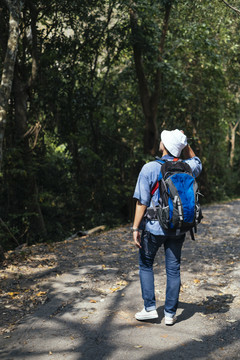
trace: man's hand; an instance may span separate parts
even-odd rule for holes
[[[134,231],[133,234],[133,238],[134,244],[137,246],[135,247],[141,248],[141,238],[140,231]]]
[[[135,215],[133,225],[133,229],[135,229],[135,231],[133,231],[133,240],[136,247],[141,248],[141,238],[140,231],[138,230],[142,219],[144,215],[147,208],[147,206],[142,204],[141,204],[138,200],[136,204]]]

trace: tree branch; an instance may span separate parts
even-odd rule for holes
[[[239,15],[240,15],[240,10],[227,3],[225,0],[221,0],[224,4],[234,11]]]
[[[5,228],[16,243],[19,247],[19,242],[18,241],[8,227],[2,219],[3,218],[0,218],[0,222],[4,228]]]
[[[234,129],[235,132],[240,122],[240,120],[238,120],[235,125],[233,129]]]

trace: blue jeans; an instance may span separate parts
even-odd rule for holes
[[[167,280],[165,304],[165,315],[172,317],[175,315],[178,306],[178,302],[181,282],[180,275],[180,271],[181,251],[183,243],[185,239],[185,235],[177,236],[171,236],[154,235],[143,230],[141,240],[141,244],[142,248],[139,251],[139,272],[141,285],[142,295],[144,302],[144,306],[147,311],[150,311],[156,309],[154,282],[153,264],[155,256],[159,248],[164,244],[165,256],[165,261]]]

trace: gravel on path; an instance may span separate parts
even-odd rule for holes
[[[182,283],[177,323],[172,327],[166,327],[163,322],[163,310],[166,281],[164,266],[163,248],[159,250],[154,267],[155,271],[155,284],[159,318],[155,321],[137,322],[134,317],[135,312],[143,307],[138,276],[138,253],[132,242],[129,225],[95,235],[81,237],[50,245],[42,244],[18,249],[6,254],[6,259],[0,270],[1,287],[0,292],[1,329],[0,348],[0,359],[69,359],[132,359],[240,359],[239,331],[240,327],[240,298],[239,294],[240,276],[240,265],[239,261],[240,249],[240,199],[231,202],[204,207],[204,218],[200,226],[194,243],[188,235],[184,244],[181,269]]]

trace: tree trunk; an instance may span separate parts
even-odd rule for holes
[[[8,103],[10,97],[12,85],[14,74],[14,68],[15,64],[18,45],[19,31],[19,26],[21,11],[23,5],[23,1],[11,0],[5,0],[9,10],[9,35],[7,44],[7,48],[4,61],[1,81],[0,90],[0,171],[1,171],[3,156],[3,142],[6,122],[6,118]]]
[[[145,120],[144,139],[144,153],[149,153],[154,156],[156,153],[158,149],[159,145],[159,133],[157,125],[157,109],[155,112],[150,114],[149,116],[145,115]]]
[[[154,86],[153,92],[150,94],[149,88],[146,77],[143,64],[142,47],[141,43],[137,40],[140,29],[138,24],[138,20],[136,12],[132,9],[130,9],[130,22],[133,38],[133,47],[134,59],[139,88],[140,97],[144,114],[145,120],[144,143],[144,149],[145,153],[150,153],[151,155],[155,155],[158,149],[159,143],[159,135],[157,123],[158,106],[160,94],[161,75],[161,71],[159,65],[155,73]],[[158,63],[162,62],[162,58],[164,50],[164,46],[168,28],[168,25],[172,4],[171,0],[165,4],[165,13],[162,30],[162,35],[159,43],[158,52]]]
[[[230,125],[231,135],[230,142],[231,146],[230,153],[230,166],[232,169],[234,160],[235,152],[235,141],[236,131],[238,126],[240,122],[240,120],[238,120],[234,126],[231,123]]]
[[[24,197],[23,204],[26,211],[33,214],[31,218],[30,231],[45,236],[46,234],[46,229],[43,217],[39,203],[38,198],[38,188],[36,180],[36,176],[33,170],[33,163],[32,152],[29,143],[29,138],[30,137],[26,136],[28,126],[27,125],[27,110],[28,90],[28,86],[22,82],[18,75],[17,70],[15,73],[15,78],[13,84],[13,91],[15,107],[16,140],[16,142],[20,145],[21,149],[21,153],[22,161],[24,165],[25,175],[24,179],[18,179],[27,185],[24,189]],[[21,195],[21,199],[23,198]]]
[[[37,61],[38,57],[37,50],[37,29],[36,25],[38,13],[33,2],[28,2],[31,19],[32,38],[30,48],[32,58],[31,73],[28,69],[24,67],[24,61],[20,61],[16,58],[18,34],[18,28],[20,16],[20,11],[22,2],[18,0],[5,0],[9,7],[10,15],[8,50],[6,54],[7,62],[6,69],[3,73],[7,89],[4,93],[4,101],[5,119],[6,117],[6,109],[12,86],[12,91],[14,110],[14,125],[12,129],[12,138],[15,146],[18,150],[17,155],[19,160],[15,162],[21,171],[15,171],[15,177],[9,179],[10,188],[9,190],[10,202],[13,213],[24,214],[28,213],[29,227],[24,223],[25,231],[31,238],[36,237],[40,238],[46,235],[46,229],[38,198],[38,189],[33,155],[30,143],[30,139],[31,131],[28,131],[27,103],[37,76]],[[25,53],[30,49],[25,48],[24,40],[21,55],[24,60]],[[3,138],[4,126],[1,126],[1,141]],[[19,11],[17,14],[16,7]]]

